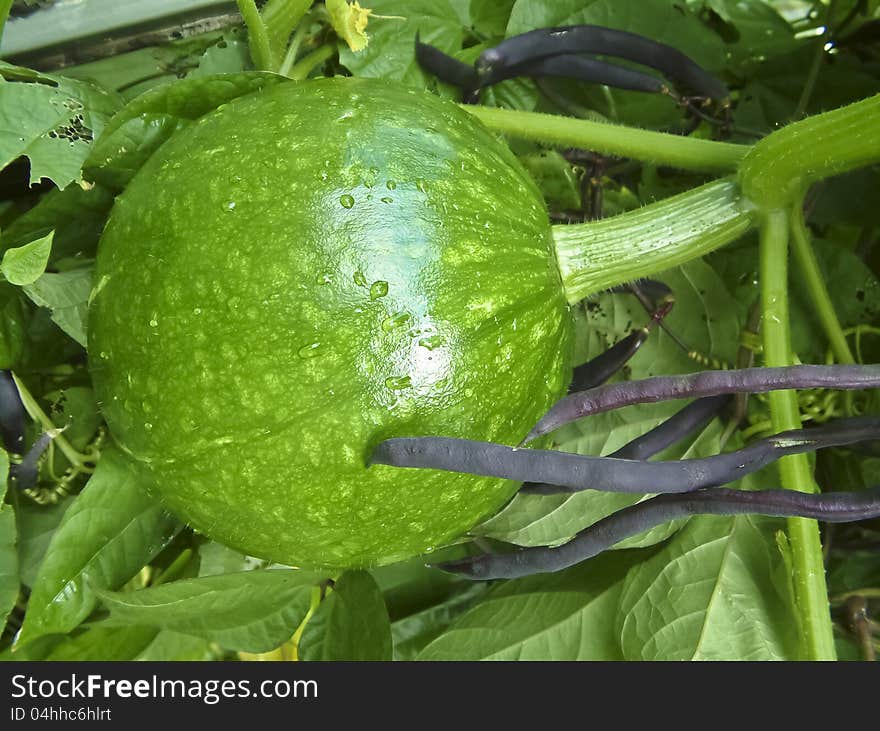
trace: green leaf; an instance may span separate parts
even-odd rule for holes
[[[426,647],[418,657],[422,660],[623,660],[615,627],[617,608],[627,570],[651,553],[642,550],[608,553],[558,573],[543,574],[498,584],[485,599],[454,623],[450,629]]]
[[[30,183],[38,182],[43,178],[50,178],[60,189],[81,178],[80,169],[95,140],[121,104],[116,96],[87,82],[63,77],[36,73],[0,62],[0,170],[22,155],[30,158]]]
[[[304,660],[339,661],[384,661],[392,659],[392,641],[390,620],[381,591],[372,576],[367,571],[346,571],[339,579],[308,623],[299,644],[300,657]]]
[[[219,42],[206,49],[199,59],[197,67],[187,75],[187,78],[197,78],[221,74],[230,74],[253,70],[250,54],[247,42],[244,38],[239,37],[233,32],[231,32]]]
[[[156,587],[132,592],[99,592],[110,613],[110,622],[120,626],[143,624],[192,635],[215,642],[226,649],[258,653],[267,652],[289,640],[308,610],[312,586],[326,578],[320,574],[290,569],[269,569],[176,581]]]
[[[368,29],[369,43],[364,50],[355,52],[344,44],[340,44],[340,63],[357,76],[393,79],[424,88],[427,77],[417,65],[414,55],[414,41],[417,30],[422,42],[433,45],[450,54],[460,49],[463,38],[463,28],[455,10],[447,0],[412,0],[403,5],[397,0],[371,0],[369,5],[376,15],[404,15],[406,20],[373,18]]]
[[[650,559],[633,567],[627,576],[616,614],[624,658],[630,660],[793,660],[798,658],[798,634],[792,605],[785,587],[785,565],[774,540],[774,534],[785,523],[779,520],[748,516],[723,517],[697,516]]]
[[[255,71],[188,78],[149,90],[126,105],[111,119],[104,134],[99,138],[84,165],[86,177],[116,191],[121,190],[155,150],[177,130],[231,100],[289,80],[276,74]]]
[[[113,194],[99,185],[84,189],[79,186],[70,186],[63,191],[52,190],[43,195],[35,206],[14,220],[10,226],[3,230],[2,249],[26,244],[54,230],[50,262],[73,257],[85,259],[94,257],[100,235],[114,200]]]
[[[749,73],[751,66],[761,59],[772,58],[792,51],[797,45],[791,25],[766,0],[701,0],[701,3],[714,12],[714,18],[710,18],[710,26],[714,28],[724,41],[728,56],[728,67],[732,73],[739,75]]]
[[[25,323],[24,310],[18,288],[5,282],[0,282],[0,368],[9,369],[15,367],[22,353],[25,337]]]
[[[18,546],[21,583],[30,588],[34,585],[40,566],[46,554],[53,536],[68,508],[74,501],[73,497],[62,498],[57,504],[41,505],[30,502],[23,501],[16,507],[16,518],[18,526]]]
[[[412,560],[375,569],[371,572],[382,590],[391,625],[394,660],[405,661],[414,660],[424,647],[441,634],[460,616],[484,597],[491,587],[490,582],[475,582],[425,566],[423,557]],[[458,546],[432,555],[432,560],[441,561],[464,557],[465,553]]]
[[[52,391],[44,394],[43,399],[51,404],[50,417],[59,428],[64,428],[64,436],[76,450],[84,451],[93,438],[103,421],[99,411],[94,392],[90,387],[73,386],[59,391]]]
[[[53,537],[32,589],[25,620],[18,642],[22,644],[45,634],[69,632],[80,624],[96,606],[98,590],[118,588],[131,578],[169,543],[180,528],[180,524],[146,493],[126,457],[111,448],[104,451],[95,473],[67,511]]]
[[[0,620],[0,628],[5,627],[7,617],[17,601],[20,589],[20,575],[17,542],[16,517],[12,507],[3,502],[6,494],[9,469],[9,460],[6,452],[0,448]]]
[[[24,287],[25,294],[37,305],[51,309],[51,319],[68,335],[83,347],[87,346],[87,309],[92,287],[92,267],[57,273],[45,273],[33,283]]]
[[[470,7],[470,14],[473,28],[477,33],[490,38],[503,38],[511,13],[516,0],[471,0]]]
[[[3,504],[0,507],[0,621],[0,627],[5,626],[8,615],[14,606],[19,595],[20,587],[18,555],[16,545],[16,527],[15,514],[11,506]]]
[[[100,625],[93,625],[75,636],[67,639],[54,647],[45,660],[74,662],[93,661],[128,661],[137,659],[139,654],[145,651],[157,636],[158,630],[152,627],[133,626],[129,627],[107,627]]]
[[[136,659],[140,661],[170,662],[193,661],[202,661],[214,659],[214,652],[209,642],[202,638],[170,631],[160,630],[153,640],[143,651],[139,653]]]
[[[219,543],[213,541],[209,541],[198,547],[199,560],[199,577],[242,572],[265,567],[266,562],[243,554]]]
[[[32,284],[44,273],[51,253],[54,231],[19,248],[6,249],[0,262],[0,270],[10,283],[20,286]]]
[[[558,210],[579,209],[581,205],[581,197],[580,188],[581,180],[575,169],[558,151],[547,150],[521,157],[520,161],[538,184],[550,208]]]

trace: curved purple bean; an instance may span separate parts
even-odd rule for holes
[[[415,42],[415,57],[420,67],[432,74],[442,81],[457,86],[462,89],[465,97],[475,97],[480,84],[474,67],[444,53],[435,47],[421,42],[417,32]]]
[[[566,424],[588,415],[600,413],[630,405],[676,399],[738,393],[759,393],[777,390],[808,388],[822,388],[846,390],[880,388],[880,365],[798,365],[775,368],[754,368],[723,371],[707,371],[675,376],[663,376],[606,385],[566,396],[555,404],[538,422],[520,443],[525,444]]]
[[[25,426],[25,410],[10,370],[0,370],[0,434],[4,448],[9,452],[15,454],[21,454],[24,450]]]
[[[618,57],[655,69],[676,84],[689,91],[714,99],[724,99],[730,94],[724,85],[678,49],[633,33],[592,25],[574,25],[534,30],[509,38],[482,53],[476,62],[476,70],[483,84],[492,83],[509,69],[537,59],[564,54],[589,54]]]
[[[827,522],[850,522],[880,517],[880,486],[857,492],[842,492],[817,495],[788,490],[771,490],[751,492],[721,488],[698,491],[684,495],[662,495],[623,509],[595,523],[577,534],[571,541],[558,547],[524,548],[507,554],[485,554],[460,560],[437,564],[438,568],[475,580],[514,578],[540,573],[558,571],[595,556],[623,540],[666,522],[693,515],[732,515],[755,514],[779,517],[805,517]]]
[[[703,427],[716,417],[731,399],[730,395],[723,395],[696,400],[653,429],[628,443],[610,455],[611,458],[644,461],[676,443],[695,431]],[[557,486],[540,483],[525,483],[520,490],[520,494],[556,494],[566,491]]]
[[[654,76],[596,59],[570,54],[561,54],[528,61],[518,65],[504,68],[500,73],[493,75],[490,84],[483,80],[476,82],[483,86],[499,83],[504,80],[521,76],[540,77],[558,77],[605,85],[626,90],[648,93],[662,93],[668,91],[666,85]]]
[[[588,489],[637,494],[660,493],[681,493],[732,482],[769,464],[783,456],[880,438],[880,418],[858,417],[838,420],[815,428],[788,431],[755,442],[740,450],[706,458],[673,461],[647,462],[609,457],[592,457],[556,451],[514,448],[494,443],[439,437],[392,438],[380,443],[373,452],[371,462],[399,467],[428,468],[558,486],[557,492],[575,492]]]

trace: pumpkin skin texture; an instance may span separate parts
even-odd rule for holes
[[[232,101],[177,133],[145,164],[118,199],[100,243],[90,315],[90,368],[111,434],[162,501],[196,529],[247,554],[294,566],[337,569],[378,565],[423,553],[452,541],[500,508],[517,489],[513,482],[427,470],[403,470],[367,463],[372,447],[389,436],[451,436],[515,443],[564,391],[571,373],[571,318],[556,265],[546,208],[535,185],[506,146],[452,102],[383,81],[340,78],[282,85]]]

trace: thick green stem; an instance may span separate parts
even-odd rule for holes
[[[333,56],[336,51],[335,45],[329,44],[325,44],[304,57],[291,68],[288,76],[293,80],[298,81],[302,81],[306,79],[313,69]]]
[[[492,130],[515,137],[551,144],[581,148],[688,170],[729,173],[735,171],[749,150],[747,146],[675,135],[605,123],[540,113],[517,111],[474,105],[463,105],[463,109],[471,113]]]
[[[266,26],[253,0],[237,0],[237,4],[248,30],[248,38],[250,51],[255,67],[259,70],[274,71],[274,63],[271,45]]]
[[[302,21],[313,3],[313,0],[270,0],[263,6],[260,16],[265,27],[272,56],[273,70],[277,70],[281,67],[290,35],[293,31]]]
[[[865,100],[793,123],[773,133],[756,144],[744,159],[740,167],[740,179],[744,194],[766,210],[791,208],[810,184],[824,178],[877,162],[880,158],[880,94]]]
[[[627,213],[594,222],[552,226],[552,232],[567,300],[573,303],[601,290],[663,271],[710,252],[734,240],[750,229],[754,222],[754,211],[744,203],[736,182],[730,178],[709,183],[681,194]]]
[[[0,0],[0,38],[2,38],[4,28],[14,0]]]
[[[812,520],[791,517],[787,522],[789,543],[791,548],[795,600],[800,620],[804,655],[811,660],[835,660],[835,651],[824,570],[822,548],[817,523]],[[780,209],[764,212],[761,223],[760,268],[764,362],[766,366],[784,366],[793,364],[790,340],[788,285],[788,259],[789,211]],[[769,393],[772,427],[778,432],[802,428],[796,392],[790,390]],[[779,468],[782,485],[787,489],[809,492],[817,491],[808,455],[796,455],[780,459]]]
[[[791,221],[792,249],[804,280],[809,297],[819,319],[835,357],[839,363],[852,364],[856,362],[839,321],[817,261],[804,220],[802,206],[798,205],[792,207]]]

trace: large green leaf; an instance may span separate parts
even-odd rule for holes
[[[784,521],[748,516],[722,517],[700,516],[694,518],[654,556],[632,568],[626,578],[616,616],[624,660],[792,660],[798,658],[798,628],[787,587],[787,570],[775,541],[775,533],[784,527]]]
[[[445,631],[457,618],[483,598],[491,587],[490,582],[475,582],[426,566],[422,558],[378,568],[371,572],[382,590],[391,625],[393,645],[393,660],[412,661],[425,646]],[[432,555],[432,560],[441,561],[463,557],[464,552],[457,547]]]
[[[5,282],[0,282],[0,368],[8,369],[16,367],[22,352],[25,336],[25,321],[23,304],[19,289]]]
[[[116,96],[87,82],[58,76],[39,74],[0,62],[0,170],[22,155],[30,158],[30,182],[37,182],[42,178],[50,178],[60,189],[81,178],[80,169],[95,140],[120,104]]]
[[[227,649],[257,653],[270,651],[289,639],[308,611],[312,587],[326,577],[319,574],[291,569],[268,569],[182,580],[138,591],[124,592],[99,592],[110,613],[108,623],[123,626],[142,624],[192,635],[212,641]]]
[[[33,587],[19,643],[25,643],[45,634],[69,632],[81,623],[96,606],[98,590],[117,588],[130,579],[166,545],[180,529],[180,524],[143,490],[125,457],[112,448],[104,453],[94,474],[64,515],[61,524],[53,536]]]
[[[5,627],[6,620],[19,595],[20,584],[16,524],[15,515],[12,507],[3,502],[6,491],[9,465],[7,453],[0,448],[0,628]]]
[[[0,505],[0,627],[5,626],[7,617],[18,599],[20,587],[19,564],[16,543],[16,532],[15,513],[10,505]]]
[[[384,661],[392,659],[392,640],[390,620],[381,591],[372,576],[367,571],[346,571],[336,582],[333,589],[307,624],[299,645],[300,658],[304,660],[337,661]]]
[[[540,575],[500,583],[485,599],[455,622],[451,628],[426,647],[418,658],[423,660],[623,660],[615,627],[617,608],[627,570],[650,553],[645,551],[622,551],[609,553],[560,572]]]
[[[59,525],[67,509],[75,499],[67,496],[55,504],[42,505],[22,500],[16,509],[16,519],[18,526],[18,548],[21,582],[28,587],[32,587],[36,579],[40,565],[47,552],[53,536]]]
[[[789,52],[797,46],[794,31],[790,24],[766,0],[689,0],[690,6],[704,6],[712,11],[715,17],[710,17],[710,24],[725,42],[725,49],[728,55],[727,68],[739,75],[749,72],[758,59],[767,59]]]
[[[158,630],[152,627],[133,626],[127,627],[107,627],[95,625],[55,646],[44,660],[51,661],[124,661],[133,660],[151,644],[158,634]]]
[[[38,659],[49,661],[142,661],[194,661],[210,659],[212,654],[209,643],[204,639],[147,626],[134,625],[118,627],[100,623],[85,627],[72,636],[64,638],[50,647],[48,653]],[[16,660],[16,654],[11,655]]]

